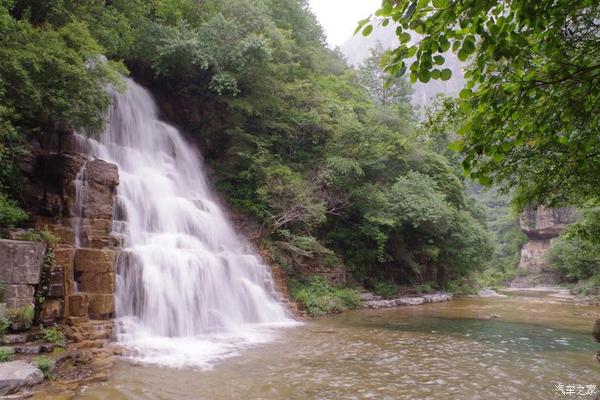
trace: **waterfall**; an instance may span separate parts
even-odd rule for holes
[[[119,327],[118,339],[125,346],[135,350],[135,358],[145,362],[178,367],[185,366],[210,367],[215,360],[235,354],[245,346],[270,340],[278,327],[294,324],[277,298],[270,272],[246,242],[237,236],[206,181],[201,160],[196,150],[185,140],[177,129],[158,119],[156,106],[150,94],[131,80],[127,80],[127,91],[114,94],[106,128],[99,140],[85,139],[87,152],[92,156],[118,165],[120,181],[115,198],[115,220],[112,231],[124,237],[124,249],[119,260],[117,280],[116,310]]]

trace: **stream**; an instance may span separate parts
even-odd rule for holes
[[[450,302],[383,310],[358,310],[306,322],[302,325],[281,330],[272,342],[244,349],[239,355],[222,360],[210,369],[177,369],[120,362],[114,370],[111,381],[86,388],[75,398],[83,400],[134,399],[487,399],[549,399],[566,397],[556,391],[556,385],[596,385],[600,390],[600,365],[594,357],[600,346],[591,335],[592,322],[600,316],[600,308],[573,304],[545,292],[506,292],[507,297],[483,298],[459,298]]]

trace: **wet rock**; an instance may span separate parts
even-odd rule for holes
[[[41,352],[47,353],[51,353],[54,351],[55,347],[53,344],[49,343],[43,343],[45,344],[41,344]]]
[[[18,345],[20,346],[15,346],[15,352],[19,354],[39,354],[42,350],[42,349],[41,345]]]
[[[76,293],[75,294],[68,296],[69,312],[70,316],[82,317],[87,316],[89,305],[89,299],[86,293]]]
[[[593,329],[593,335],[597,342],[600,342],[600,319],[597,319],[594,324]]]
[[[432,303],[444,302],[449,301],[452,299],[452,294],[448,293],[436,293],[432,294],[428,294],[423,296],[427,302]]]
[[[3,336],[1,340],[3,344],[7,344],[11,345],[16,344],[22,344],[28,342],[30,338],[30,334],[26,333],[22,333],[20,334],[8,334]]]
[[[61,299],[47,299],[42,303],[40,313],[39,320],[47,325],[51,324],[55,321],[60,319],[63,317],[64,307],[64,301]]]
[[[88,314],[95,319],[108,319],[115,311],[115,299],[113,294],[102,294],[90,293],[88,295],[90,302],[88,310]]]
[[[397,303],[400,305],[419,305],[424,304],[428,301],[423,297],[406,297],[398,299]]]
[[[490,288],[483,288],[478,291],[478,296],[483,297],[506,297],[506,295],[502,295],[497,293],[496,291]]]
[[[75,251],[74,267],[76,272],[94,272],[98,273],[107,272],[115,272],[117,253],[116,251],[107,249],[80,248]]]
[[[12,362],[0,363],[0,395],[5,395],[12,394],[22,389],[27,388],[42,383],[44,379],[42,371],[30,364],[23,361],[10,361]]]

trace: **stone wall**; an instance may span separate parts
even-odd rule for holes
[[[48,323],[55,321],[84,322],[90,319],[108,319],[114,316],[114,300],[116,264],[121,242],[119,237],[112,234],[113,198],[118,181],[118,171],[115,165],[99,160],[91,159],[86,155],[74,151],[72,136],[64,135],[62,142],[67,142],[66,151],[50,153],[33,150],[23,166],[23,170],[29,181],[24,189],[22,201],[32,218],[32,226],[38,229],[47,229],[59,238],[59,242],[53,250],[55,262],[44,271],[47,288],[46,299],[41,306],[40,321]],[[78,186],[80,202],[77,203]]]
[[[552,240],[557,237],[565,230],[567,226],[575,220],[576,212],[574,208],[551,208],[542,206],[538,208],[528,207],[520,216],[519,221],[521,230],[528,236],[528,242],[522,247],[518,271],[520,276],[511,282],[511,286],[534,286],[538,284],[555,284],[560,282],[561,278],[560,274],[550,268],[547,256],[552,244]]]
[[[0,281],[3,285],[3,301],[9,309],[21,307],[27,305],[34,305],[36,288],[40,281],[42,270],[44,263],[44,256],[46,248],[45,244],[36,242],[9,240],[0,240]]]

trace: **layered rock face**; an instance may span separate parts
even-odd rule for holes
[[[45,244],[37,242],[33,242],[9,240],[0,240],[0,281],[4,284],[3,297],[3,302],[10,308],[16,308],[28,305],[34,305],[34,296],[36,287],[40,282],[42,270],[44,264]]]
[[[113,197],[119,181],[117,166],[103,161],[92,159],[69,148],[69,152],[49,153],[33,152],[23,171],[28,175],[28,184],[23,195],[27,209],[32,216],[36,228],[49,230],[61,240],[54,250],[54,262],[45,272],[47,287],[46,299],[41,308],[40,319],[46,323],[65,319],[69,322],[80,323],[92,319],[108,319],[114,316],[115,308],[114,296],[115,288],[116,262],[120,247],[120,237],[112,235]]]
[[[551,208],[542,206],[538,208],[528,207],[521,215],[519,219],[521,229],[528,237],[529,241],[522,247],[519,265],[519,274],[528,278],[521,277],[514,280],[511,285],[516,287],[521,286],[529,286],[537,284],[554,284],[559,282],[561,277],[557,272],[550,269],[547,257],[548,252],[552,244],[552,240],[560,235],[566,228],[571,223],[575,220],[575,208]]]

